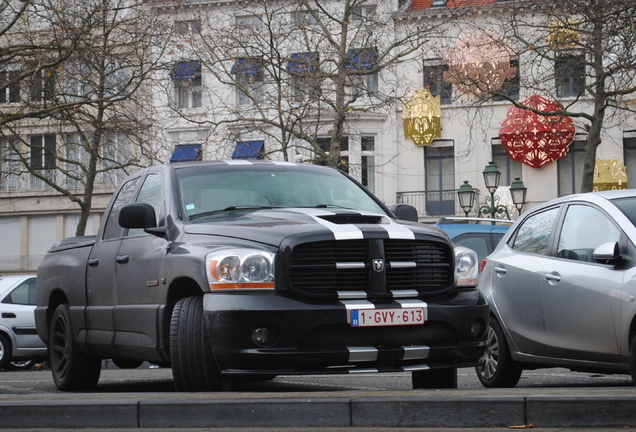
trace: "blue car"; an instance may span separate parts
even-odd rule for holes
[[[510,227],[512,221],[497,220],[493,226],[491,219],[469,218],[442,218],[434,225],[445,231],[454,243],[460,244],[475,251],[480,262],[493,251]]]

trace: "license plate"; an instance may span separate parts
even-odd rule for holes
[[[413,325],[424,324],[425,320],[424,308],[400,308],[398,309],[363,309],[351,311],[351,324],[353,327],[376,326]]]

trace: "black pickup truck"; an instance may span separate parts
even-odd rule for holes
[[[211,391],[231,388],[243,378],[269,378],[279,375],[412,371],[414,388],[456,386],[457,368],[477,365],[484,351],[489,312],[487,304],[476,286],[476,255],[462,246],[454,248],[447,235],[437,228],[403,219],[415,209],[401,204],[390,210],[365,188],[337,169],[285,162],[237,160],[183,163],[150,167],[128,177],[112,197],[97,235],[64,239],[53,246],[38,269],[36,323],[39,336],[48,345],[50,366],[58,390],[93,390],[99,381],[102,359],[112,359],[117,365],[133,367],[145,361],[172,368],[176,391]]]

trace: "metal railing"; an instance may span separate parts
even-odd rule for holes
[[[396,192],[396,199],[397,203],[402,203],[409,204],[415,207],[420,217],[435,216],[444,216],[457,215],[456,211],[461,211],[457,197],[456,188],[449,190],[410,191]],[[475,201],[478,202],[478,195]]]

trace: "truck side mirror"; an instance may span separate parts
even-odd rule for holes
[[[394,204],[391,208],[391,210],[396,217],[400,220],[404,220],[408,221],[417,222],[419,221],[418,216],[417,209],[413,206],[406,204],[401,203],[399,204]]]
[[[156,228],[156,217],[154,209],[151,205],[144,203],[132,203],[124,205],[120,210],[118,217],[118,222],[121,227],[130,229],[141,228],[145,229],[148,228]]]

